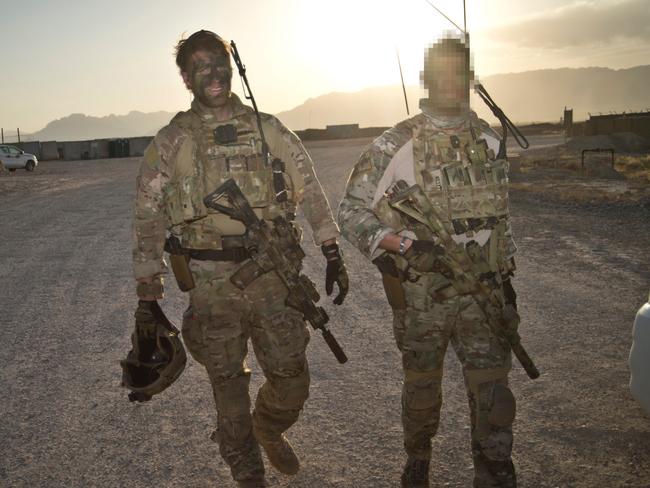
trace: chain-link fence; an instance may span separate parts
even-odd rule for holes
[[[0,143],[7,144],[25,142],[34,141],[34,138],[32,134],[25,133],[18,128],[14,129],[10,129],[0,128]]]

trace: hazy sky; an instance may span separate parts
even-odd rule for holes
[[[423,0],[205,0],[69,1],[0,0],[2,52],[0,75],[0,126],[10,132],[19,126],[24,133],[38,130],[51,120],[76,113],[100,116],[138,111],[176,111],[186,109],[191,99],[181,82],[173,60],[173,46],[181,36],[205,27],[237,42],[258,104],[263,111],[275,113],[292,108],[310,98],[334,91],[354,91],[370,86],[400,83],[394,48],[399,47],[406,84],[418,84],[424,46],[452,27]],[[598,66],[621,68],[650,63],[650,0],[467,0],[467,15],[478,76],[543,68]],[[430,0],[462,26],[463,19],[462,0]],[[233,78],[233,88],[241,93],[239,79]]]

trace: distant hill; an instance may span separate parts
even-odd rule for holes
[[[520,123],[558,121],[562,117],[564,106],[574,109],[574,120],[585,120],[590,113],[617,111],[643,110],[650,107],[650,65],[620,70],[605,68],[568,68],[493,75],[481,80],[493,98],[513,121]],[[294,109],[276,114],[284,123],[293,129],[322,128],[331,124],[358,123],[362,126],[389,126],[406,117],[406,113],[401,85],[368,88],[355,93],[333,93],[309,99]],[[418,86],[409,86],[407,90],[411,114],[418,113],[418,100],[422,92]],[[492,114],[478,97],[473,96],[472,105],[481,117],[494,121]]]
[[[84,140],[102,138],[134,137],[154,135],[162,127],[168,123],[175,113],[161,111],[150,113],[132,111],[125,115],[111,115],[103,117],[95,117],[77,113],[48,123],[44,129],[30,135],[30,139],[43,141],[52,140],[62,141],[71,140]]]
[[[626,69],[592,68],[543,70],[493,75],[481,80],[494,99],[514,121],[519,123],[559,121],[565,106],[574,109],[574,120],[584,120],[591,113],[650,109],[650,65]],[[299,106],[276,115],[288,126],[295,130],[310,128],[323,128],[327,125],[357,123],[362,127],[389,126],[406,117],[401,85],[368,88],[354,93],[335,92],[309,99]],[[115,137],[129,137],[153,135],[175,115],[170,112],[145,113],[133,111],[128,114],[97,117],[75,114],[50,122],[46,127],[30,136],[32,140],[79,140]],[[418,86],[410,86],[407,90],[411,114],[418,113],[418,100],[422,92]],[[493,116],[480,100],[474,99],[473,105],[481,117],[494,122]]]

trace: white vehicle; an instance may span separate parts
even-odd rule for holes
[[[633,331],[633,344],[630,352],[629,363],[631,373],[630,382],[630,388],[633,396],[639,403],[648,415],[650,415],[650,297],[649,295],[648,302],[640,308],[636,316]]]
[[[0,159],[6,168],[13,172],[17,169],[24,169],[28,171],[33,171],[38,164],[38,161],[35,155],[27,153],[17,147],[9,145],[0,145]]]

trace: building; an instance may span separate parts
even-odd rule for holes
[[[650,140],[650,111],[643,112],[593,115],[590,114],[590,118],[585,122],[584,131],[584,135],[588,136],[597,135],[605,135],[624,132],[634,133]]]

